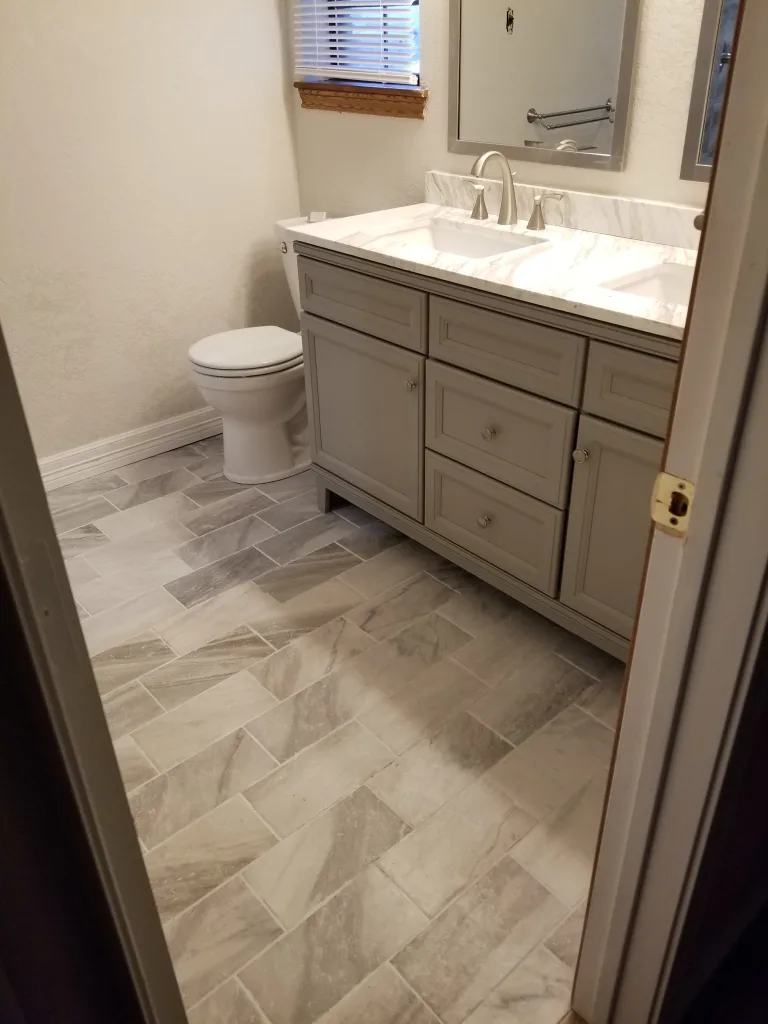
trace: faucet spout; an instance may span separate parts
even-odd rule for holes
[[[499,225],[516,225],[518,217],[514,180],[514,175],[505,156],[498,151],[490,151],[477,158],[471,169],[471,174],[475,177],[482,177],[487,164],[491,159],[495,158],[500,162],[502,179],[502,197],[498,220]]]

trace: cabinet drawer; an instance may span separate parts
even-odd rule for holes
[[[423,501],[423,435],[424,357],[340,326],[305,314],[302,319],[312,458],[315,463],[414,519],[421,521]]]
[[[301,302],[303,310],[373,336],[419,352],[426,352],[427,295],[415,290],[358,273],[305,258],[298,257]]]
[[[572,465],[571,457],[577,415],[575,411],[428,359],[427,380],[425,442],[428,447],[551,504],[565,507]]]
[[[425,525],[437,533],[550,596],[555,596],[563,527],[563,512],[427,450],[425,457]]]
[[[667,431],[678,364],[671,361],[592,340],[590,345],[583,405],[585,411],[663,438]]]
[[[485,310],[443,298],[430,297],[429,354],[439,359],[572,406],[578,406],[586,351],[586,339],[581,337],[510,316]]]

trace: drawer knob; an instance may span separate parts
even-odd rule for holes
[[[491,441],[496,435],[496,430],[492,427],[485,427],[481,432],[481,437],[486,441]]]
[[[477,522],[478,526],[484,529],[491,525],[492,521],[492,517],[485,515],[478,517]]]
[[[405,387],[406,391],[412,392],[414,390],[418,387],[418,382],[413,380],[409,380],[405,382]]]
[[[586,462],[589,457],[589,452],[584,449],[576,449],[572,454],[573,461],[578,464]]]

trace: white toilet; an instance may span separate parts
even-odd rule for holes
[[[207,337],[193,344],[189,350],[191,373],[205,401],[221,414],[223,423],[224,475],[236,483],[255,484],[276,480],[296,474],[307,468],[310,461],[307,443],[307,413],[301,335],[276,326],[262,326],[227,331]],[[300,309],[297,256],[293,251],[291,226],[306,222],[305,218],[277,222],[276,232],[292,297],[298,313]]]

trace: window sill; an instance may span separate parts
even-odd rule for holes
[[[423,120],[429,91],[418,86],[390,86],[354,83],[297,81],[293,83],[299,92],[303,108],[311,109]]]

